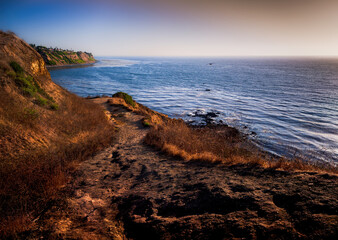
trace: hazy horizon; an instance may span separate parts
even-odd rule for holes
[[[98,0],[94,2],[87,0],[82,1],[76,0],[65,1],[41,0],[15,0],[0,3],[0,29],[7,31],[12,31],[29,43],[40,45],[92,52],[96,56],[137,57],[311,57],[338,57],[338,32],[336,28],[338,24],[338,15],[336,11],[338,7],[338,1],[330,0],[300,0],[296,1],[288,0],[282,2],[278,1],[258,0],[254,2],[247,0],[210,0],[206,2],[197,0],[158,0]]]

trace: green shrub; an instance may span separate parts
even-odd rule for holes
[[[20,74],[24,73],[24,70],[23,69],[17,62],[13,61],[9,63],[11,64],[10,65],[14,71],[18,74]]]
[[[22,89],[23,95],[28,96],[34,97],[32,96],[34,96],[36,91],[33,90],[35,89],[25,87],[23,88]]]
[[[40,97],[42,96],[36,95],[35,98],[35,103],[38,105],[42,106],[46,106],[48,104],[48,100],[44,98]]]
[[[132,106],[133,107],[135,107],[135,103],[132,98],[131,96],[126,93],[122,92],[118,92],[114,94],[113,97],[118,97],[124,99],[126,103]]]
[[[56,62],[53,60],[49,60],[47,64],[50,65],[56,65]]]
[[[55,103],[51,103],[50,105],[50,109],[54,110],[58,110],[59,109],[59,105]]]
[[[76,63],[82,64],[80,63],[85,63],[85,61],[81,59],[77,59],[76,61],[75,59]]]
[[[37,119],[39,116],[39,114],[37,110],[29,108],[25,108],[24,110],[25,118],[33,120]]]
[[[29,88],[35,91],[37,91],[37,90],[33,83],[32,82],[33,78],[29,76],[29,77],[22,76],[18,76],[15,78],[15,82],[18,87],[23,88]]]

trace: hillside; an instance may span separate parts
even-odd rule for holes
[[[13,231],[24,228],[34,217],[35,212],[43,208],[46,203],[55,193],[56,189],[66,181],[68,168],[74,160],[81,160],[92,154],[100,148],[110,143],[113,129],[101,107],[75,95],[70,93],[53,82],[42,58],[31,46],[13,34],[0,31],[0,177],[0,234]]]
[[[76,64],[84,64],[93,63],[96,61],[91,53],[79,51],[76,52],[71,50],[65,50],[58,48],[49,48],[42,46],[36,46],[32,43],[31,45],[42,57],[46,64],[46,65],[51,66],[58,66]]]

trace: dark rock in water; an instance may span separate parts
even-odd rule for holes
[[[224,121],[220,121],[217,123],[215,119],[216,118],[219,116],[220,112],[216,111],[213,111],[205,112],[201,110],[197,110],[191,114],[188,114],[188,116],[201,118],[201,123],[208,124],[222,124],[223,122]]]
[[[214,112],[208,112],[205,116],[208,118],[214,118],[218,116],[219,115]]]
[[[210,89],[206,89],[205,91],[212,91]]]

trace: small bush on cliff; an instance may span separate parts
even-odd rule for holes
[[[51,109],[54,110],[58,110],[59,109],[59,105],[55,103],[51,103],[50,106]]]
[[[122,92],[118,92],[114,94],[113,97],[118,97],[124,99],[126,103],[132,106],[133,107],[135,107],[135,103],[132,98],[131,96],[126,93]]]
[[[47,60],[47,65],[56,65],[57,63],[53,60],[49,60],[48,62]]]
[[[25,108],[24,111],[25,118],[27,118],[29,120],[34,120],[38,118],[39,116],[39,114],[37,110],[30,108]]]
[[[40,106],[46,106],[48,104],[48,100],[39,96],[40,95],[36,95],[35,98],[35,103]]]
[[[13,61],[9,63],[11,64],[10,65],[14,71],[18,74],[20,74],[24,73],[24,70],[23,69],[17,62]]]
[[[32,76],[26,74],[22,68],[19,64],[13,61],[10,64],[14,71],[16,72],[11,74],[15,79],[15,84],[19,87],[22,92],[23,95],[36,98],[35,99],[35,103],[41,106],[45,106],[49,104],[51,109],[53,110],[57,110],[58,109],[57,105],[52,97],[43,89],[40,86],[35,80]]]

